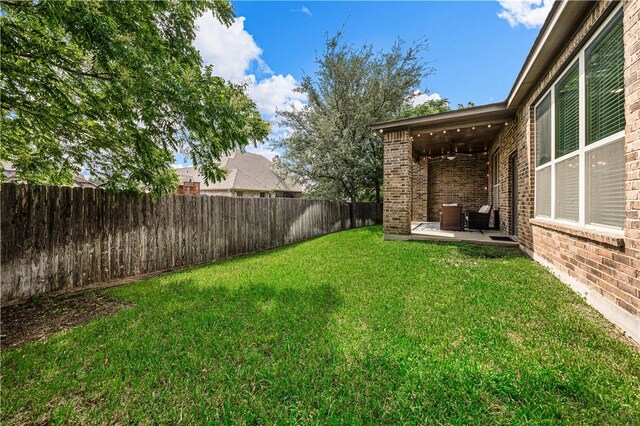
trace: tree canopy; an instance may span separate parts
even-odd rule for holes
[[[375,51],[369,44],[357,48],[343,42],[341,33],[326,40],[324,51],[317,60],[318,70],[313,76],[305,76],[297,90],[307,96],[308,102],[303,108],[280,112],[281,124],[289,128],[289,134],[274,142],[275,147],[282,148],[284,153],[280,160],[283,168],[291,175],[306,184],[312,194],[336,199],[363,200],[375,199],[380,202],[383,176],[383,142],[370,129],[371,124],[395,117],[420,83],[432,71],[420,57],[426,46],[421,42],[408,47],[399,40],[388,52]]]
[[[159,194],[174,190],[178,179],[172,168],[174,152],[182,152],[189,156],[208,180],[219,180],[225,172],[215,163],[221,155],[268,137],[268,124],[262,120],[255,105],[245,94],[243,86],[230,83],[217,76],[210,66],[204,67],[199,53],[193,45],[196,19],[204,13],[211,13],[223,24],[230,25],[234,18],[232,7],[227,0],[201,1],[41,1],[2,1],[0,15],[1,29],[2,139],[0,159],[14,163],[19,178],[30,183],[62,184],[71,182],[72,176],[85,168],[111,189],[146,190]]]
[[[429,115],[450,111],[449,101],[446,97],[441,99],[432,99],[420,104],[413,106],[409,105],[405,105],[397,116],[398,119]],[[475,106],[474,102],[467,102],[467,104],[458,104],[457,109],[462,109]]]

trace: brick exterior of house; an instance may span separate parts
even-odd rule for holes
[[[623,20],[625,63],[625,173],[625,210],[624,235],[587,229],[534,218],[535,176],[534,105],[547,90],[617,4],[609,1],[597,1],[581,25],[548,67],[545,75],[532,87],[526,99],[520,103],[513,123],[503,128],[490,147],[484,161],[484,182],[477,187],[490,188],[483,193],[487,200],[492,203],[492,160],[494,152],[498,152],[499,169],[500,229],[510,234],[512,229],[511,198],[517,196],[518,216],[518,240],[521,248],[582,294],[609,318],[640,342],[640,1],[626,0],[623,4]],[[423,180],[411,178],[408,171],[397,173],[401,163],[397,152],[411,151],[410,132],[396,132],[385,136],[385,234],[392,234],[401,229],[406,233],[408,217],[421,218],[419,214],[411,214],[411,204],[422,207],[420,197],[427,196],[428,220],[436,220],[433,214],[438,204],[453,196],[438,197],[431,195],[443,191],[447,183],[469,180],[469,169],[465,167],[452,167],[447,172],[447,179],[439,180],[437,168],[432,167],[432,159],[426,160],[428,190],[409,188],[407,194],[399,190],[417,184]],[[517,173],[518,194],[511,194],[510,173]],[[515,171],[508,166],[512,155],[517,156],[517,167]],[[403,163],[410,163],[411,153],[407,153]],[[386,204],[389,194],[393,197],[392,204]],[[466,208],[472,201],[461,201]],[[396,208],[407,208],[403,214]],[[387,152],[392,155],[387,159]]]
[[[411,231],[410,225],[412,214],[412,169],[413,163],[411,142],[407,131],[393,132],[384,134],[384,192],[383,225],[384,232],[390,235],[408,235]]]

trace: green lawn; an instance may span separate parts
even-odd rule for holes
[[[613,328],[568,288],[535,263],[511,250],[455,244],[383,242],[380,226],[333,234],[281,249],[214,264],[111,289],[107,294],[134,303],[133,307],[47,339],[2,352],[2,419],[5,424],[28,422],[215,424],[223,423],[436,424],[553,423],[640,424],[640,352],[614,336]]]

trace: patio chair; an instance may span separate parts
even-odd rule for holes
[[[491,207],[488,205],[484,205],[477,211],[467,211],[468,225],[468,229],[483,230],[489,229],[489,225],[491,213]]]
[[[464,228],[464,215],[462,211],[463,207],[461,205],[453,204],[443,204],[442,208],[440,212],[440,230],[457,231],[462,231]]]

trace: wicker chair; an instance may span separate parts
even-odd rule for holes
[[[460,205],[450,205],[444,204],[440,212],[440,229],[450,231],[460,231],[464,230],[464,215],[462,211],[463,207]]]
[[[491,208],[488,204],[480,208],[479,211],[467,211],[468,223],[468,229],[483,230],[489,229],[489,225],[491,213]]]

